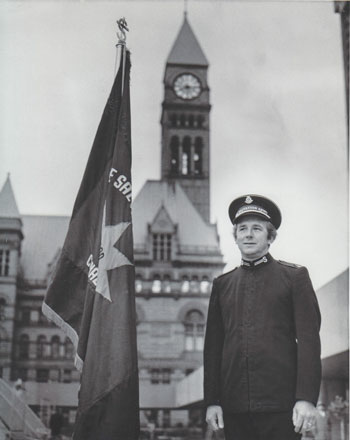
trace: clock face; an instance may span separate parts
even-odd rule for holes
[[[201,85],[198,79],[193,74],[185,73],[187,74],[182,74],[175,79],[174,84],[174,90],[177,96],[183,99],[189,100],[198,97],[201,92]]]

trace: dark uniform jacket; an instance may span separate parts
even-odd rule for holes
[[[253,263],[243,262],[242,266],[215,279],[210,300],[204,350],[204,397],[207,405],[221,405],[224,411],[237,413],[244,412],[274,412],[291,410],[297,400],[305,400],[317,404],[321,378],[320,345],[319,333],[320,325],[320,313],[316,297],[306,268],[275,260],[269,254]]]

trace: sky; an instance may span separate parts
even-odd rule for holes
[[[321,287],[348,267],[348,227],[345,95],[340,18],[334,11],[333,1],[211,1],[189,0],[187,4],[189,22],[210,64],[209,79],[211,109],[211,221],[217,222],[227,271],[239,263],[240,258],[232,236],[232,228],[227,215],[228,206],[232,199],[243,194],[255,193],[265,195],[275,201],[282,211],[282,225],[271,252],[275,258],[308,266],[315,288]],[[0,188],[9,174],[21,214],[70,215],[92,144],[115,75],[117,18],[126,17],[129,28],[127,43],[132,55],[131,88],[133,163],[132,172],[134,198],[147,179],[160,179],[161,138],[160,121],[165,62],[183,21],[184,1],[39,1],[0,1]]]

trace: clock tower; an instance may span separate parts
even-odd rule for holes
[[[206,223],[210,223],[209,148],[209,115],[210,111],[209,94],[207,79],[208,62],[190,26],[185,13],[184,21],[178,35],[167,59],[164,78],[164,100],[162,104],[162,114],[161,118],[162,136],[161,176],[164,181],[179,182],[190,200]]]

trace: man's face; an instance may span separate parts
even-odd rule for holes
[[[242,257],[247,260],[254,260],[260,258],[268,252],[269,246],[272,243],[273,239],[268,239],[267,222],[257,217],[246,216],[237,224],[236,235],[236,243],[240,250]]]

